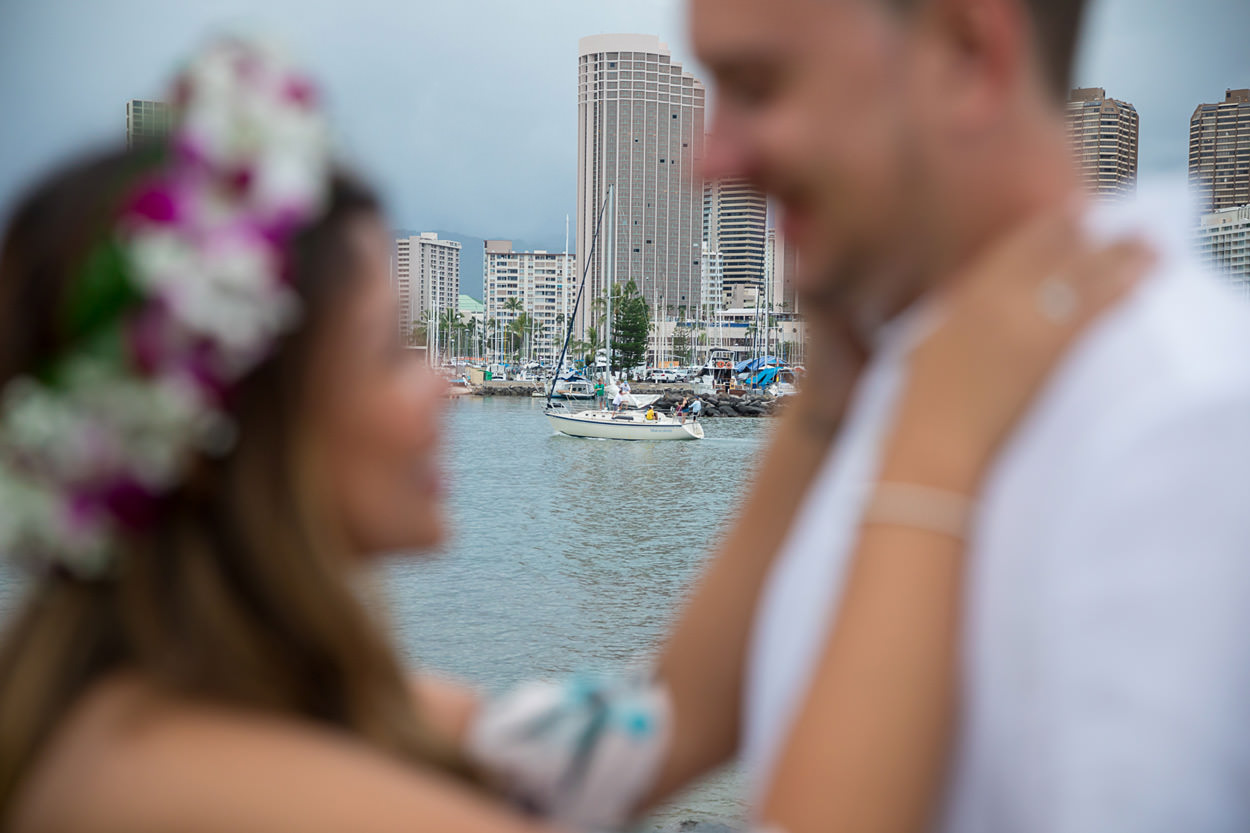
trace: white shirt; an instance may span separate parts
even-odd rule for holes
[[[1144,225],[1166,249],[1158,269],[1131,299],[1096,325],[1066,359],[998,461],[986,485],[970,546],[963,642],[963,705],[941,830],[960,833],[1076,833],[1250,831],[1250,308],[1195,264],[1181,235],[1152,233],[1160,218],[1143,217],[1141,207],[1103,210],[1093,222],[1104,230]],[[903,360],[918,324],[905,318],[887,331],[854,397],[844,430],[811,489],[762,593],[747,665],[743,758],[756,792],[763,788],[829,629],[865,495],[875,477],[880,444],[903,379]]]

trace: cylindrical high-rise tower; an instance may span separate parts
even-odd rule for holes
[[[705,87],[672,59],[669,48],[652,35],[612,34],[583,38],[579,45],[578,146],[578,215],[576,245],[580,275],[586,265],[598,213],[611,183],[617,187],[616,235],[602,235],[590,266],[586,295],[576,321],[580,334],[592,319],[592,300],[605,292],[606,256],[604,240],[615,239],[616,282],[633,280],[658,317],[679,307],[696,310],[700,297],[703,187],[698,170],[703,155]]]

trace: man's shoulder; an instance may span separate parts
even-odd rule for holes
[[[1109,313],[1073,351],[1038,402],[1005,459],[1004,469],[1028,481],[1044,475],[1049,481],[1094,478],[1094,472],[1118,467],[1127,458],[1148,469],[1164,456],[1174,455],[1179,443],[1201,444],[1204,449],[1223,449],[1250,465],[1250,398],[1250,305],[1199,267],[1190,265],[1153,275],[1122,307]]]
[[[1250,396],[1250,303],[1236,294],[1231,285],[1186,259],[1170,264],[1149,279],[1121,309],[1112,312],[1076,351],[1069,372],[1081,383],[1082,395],[1096,397],[1112,407],[1121,402],[1126,407],[1147,408],[1168,403],[1198,405],[1209,399],[1220,400]]]
[[[1207,394],[1225,396],[1230,386],[1246,386],[1250,376],[1250,301],[1235,289],[1232,282],[1215,274],[1199,258],[1192,239],[1192,206],[1185,184],[1164,179],[1140,185],[1136,200],[1101,206],[1090,214],[1090,231],[1098,238],[1109,239],[1129,233],[1146,237],[1159,253],[1158,266],[1129,301],[1108,315],[1103,325],[1095,327],[1082,358],[1094,365],[1106,364],[1109,370],[1138,371],[1132,382],[1166,396],[1173,388],[1200,398]],[[1114,385],[1109,392],[1114,394],[1122,385]]]

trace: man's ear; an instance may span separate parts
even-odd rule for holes
[[[1028,14],[1020,0],[931,0],[924,12],[928,18],[924,23],[929,35],[935,39],[937,82],[946,101],[951,125],[957,132],[978,133],[993,125],[1014,102],[1027,78],[1035,57]]]

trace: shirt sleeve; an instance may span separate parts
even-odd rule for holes
[[[1250,831],[1250,406],[1250,390],[1221,407],[1177,408],[1171,417],[1125,421],[1145,424],[1119,435],[1088,462],[1054,528],[1055,580],[1051,589],[1043,685],[1047,692],[1038,791],[1029,803],[1039,814],[1018,828],[1056,833],[1147,833]]]

